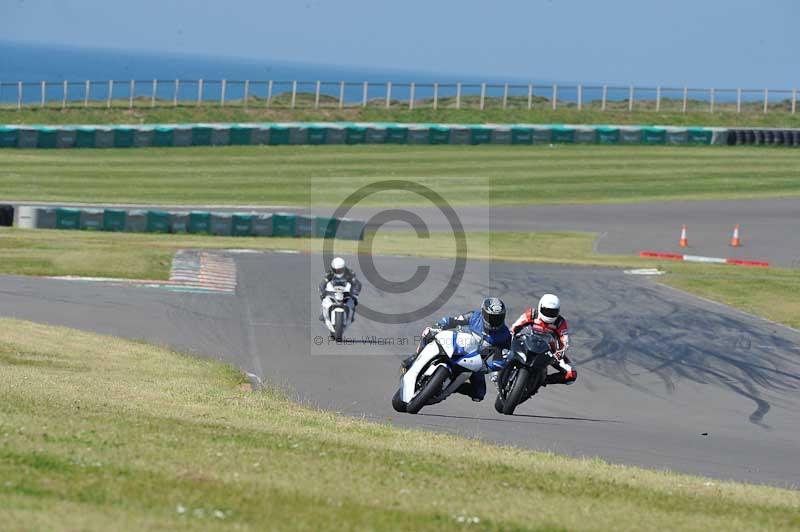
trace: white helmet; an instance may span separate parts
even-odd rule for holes
[[[554,323],[559,315],[560,311],[560,300],[555,294],[544,294],[540,299],[538,305],[538,316],[544,323]]]
[[[332,260],[331,264],[331,268],[336,278],[341,278],[344,274],[346,265],[344,259],[337,257]]]

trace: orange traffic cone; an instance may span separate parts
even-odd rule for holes
[[[686,225],[683,225],[681,230],[681,234],[679,242],[679,247],[684,248],[688,247],[687,230],[687,229]]]
[[[736,224],[734,228],[732,237],[730,242],[730,246],[735,247],[740,247],[741,245],[739,234],[739,224]]]

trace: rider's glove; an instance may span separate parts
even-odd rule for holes
[[[422,337],[424,342],[430,342],[440,331],[440,329],[433,327],[427,327],[423,330]]]

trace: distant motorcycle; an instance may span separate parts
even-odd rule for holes
[[[399,388],[394,395],[392,401],[393,408],[397,411],[412,414],[418,413],[424,406],[438,403],[446,399],[471,377],[472,373],[486,373],[498,370],[502,362],[496,362],[493,356],[484,357],[481,351],[482,340],[472,333],[457,331],[440,331],[434,338],[420,353],[412,365],[402,376]]]
[[[326,326],[330,332],[332,337],[337,341],[341,341],[343,337],[345,329],[352,322],[355,308],[355,299],[351,293],[351,283],[343,279],[333,279],[326,284],[325,291],[321,304],[322,308],[322,315]]]
[[[548,368],[556,359],[550,347],[554,340],[551,334],[537,332],[526,326],[515,337],[512,342],[512,348],[507,358],[505,366],[500,372],[497,379],[498,392],[495,403],[495,409],[500,413],[511,416],[517,406],[536,394],[539,389],[545,381]]]

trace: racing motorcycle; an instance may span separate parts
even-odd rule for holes
[[[502,357],[498,355],[498,361],[493,354],[484,358],[481,339],[470,332],[448,330],[437,333],[434,338],[420,353],[412,365],[401,377],[400,386],[392,400],[393,407],[396,411],[412,414],[418,413],[424,406],[438,403],[446,399],[470,378],[473,373],[485,373],[497,371],[502,364]]]
[[[495,402],[495,408],[497,412],[507,415],[511,415],[517,406],[536,394],[539,389],[545,381],[547,374],[548,367],[557,360],[551,349],[551,345],[555,340],[551,334],[534,331],[531,327],[524,327],[515,337],[512,342],[512,347],[506,361],[505,366],[500,372],[497,379],[498,393]]]
[[[321,304],[322,308],[322,315],[326,326],[330,332],[332,337],[337,341],[341,341],[346,328],[352,322],[355,306],[355,300],[351,293],[351,283],[343,279],[333,279],[326,284],[325,291]]]

